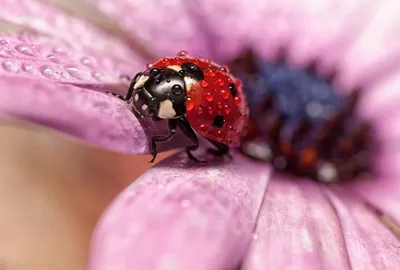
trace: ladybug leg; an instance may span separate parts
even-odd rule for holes
[[[132,97],[134,89],[134,86],[139,77],[143,74],[141,73],[137,73],[133,79],[131,81],[130,85],[128,89],[127,95],[125,97],[121,95],[114,93],[110,91],[105,91],[105,93],[109,94],[118,98],[124,101],[127,101]]]
[[[149,148],[152,155],[152,159],[151,159],[150,163],[153,163],[154,162],[158,152],[157,153],[156,143],[159,142],[166,142],[170,140],[175,134],[176,133],[177,125],[178,120],[174,119],[170,119],[169,121],[168,119],[169,131],[168,135],[162,136],[158,136],[152,137],[150,143]]]
[[[214,149],[210,148],[206,150],[211,154],[215,156],[220,157],[226,156],[232,159],[232,157],[229,152],[229,146],[228,146],[225,144],[212,140],[208,139],[208,141],[212,143],[217,149]]]
[[[185,118],[181,118],[178,122],[178,126],[186,137],[194,144],[185,148],[186,153],[189,159],[197,163],[204,163],[207,161],[197,159],[191,152],[197,150],[199,147],[199,142],[197,137],[190,125]]]

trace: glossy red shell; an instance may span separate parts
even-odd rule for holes
[[[205,79],[201,81],[191,81],[186,84],[187,92],[186,101],[187,119],[194,130],[201,135],[207,138],[232,146],[238,146],[248,121],[248,110],[246,98],[242,90],[241,82],[231,75],[227,69],[216,64],[207,59],[203,59],[190,57],[182,53],[177,57],[165,58],[153,64],[153,67],[164,68],[179,68],[184,62],[190,62],[200,67],[203,71]],[[220,128],[212,126],[217,115],[223,116],[223,126]],[[235,84],[237,92],[234,97],[229,88],[230,83]]]

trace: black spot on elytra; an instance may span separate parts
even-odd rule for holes
[[[189,62],[186,62],[181,65],[182,70],[184,71],[185,75],[191,76],[193,78],[197,80],[203,80],[204,78],[204,74],[200,67],[194,64]]]
[[[180,85],[176,84],[172,86],[171,91],[173,94],[178,96],[182,94],[183,93],[183,89]]]
[[[214,118],[213,123],[212,125],[217,128],[222,128],[222,127],[224,123],[224,119],[222,115],[218,115]]]
[[[235,97],[237,93],[237,89],[235,85],[232,83],[230,84],[229,85],[229,89],[233,97]]]

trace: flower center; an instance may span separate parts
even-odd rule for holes
[[[253,53],[248,51],[233,61],[230,66],[234,74],[242,79],[249,104],[250,112],[250,121],[248,130],[241,148],[243,154],[253,158],[270,162],[275,170],[324,182],[333,182],[353,179],[362,174],[371,173],[370,159],[371,131],[370,124],[357,119],[354,112],[361,91],[352,91],[349,96],[341,96],[332,87],[328,78],[322,78],[317,75],[313,66],[307,69],[301,69],[291,66],[283,60],[272,63],[258,62]]]

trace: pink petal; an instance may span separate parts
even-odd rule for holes
[[[195,22],[193,18],[192,12],[187,3],[189,1],[177,0],[164,1],[152,0],[138,0],[134,1],[116,0],[90,0],[96,7],[109,16],[119,22],[122,27],[134,36],[144,41],[151,49],[159,54],[159,57],[175,55],[178,51],[183,50],[189,51],[193,55],[198,55],[204,57],[211,57],[209,48],[212,41],[203,32],[202,25]]]
[[[185,155],[171,157],[150,169],[131,186],[120,195],[108,210],[95,231],[89,269],[93,270],[110,269],[111,265],[113,270],[147,269],[206,270],[234,269],[244,255],[251,240],[257,214],[269,176],[269,170],[267,166],[250,161],[236,154],[233,161],[222,164],[212,162],[206,166],[190,166]]]
[[[165,132],[164,123],[140,123],[125,104],[104,94],[73,86],[44,80],[35,80],[19,77],[2,77],[0,81],[0,116],[25,120],[58,130],[83,140],[90,144],[112,150],[127,153],[143,154],[148,152],[148,142],[146,137]],[[182,144],[182,136],[178,135],[172,143],[163,145],[160,150],[170,149]]]
[[[127,72],[131,76],[131,72],[138,68],[137,64],[143,65],[133,53],[125,42],[112,35],[106,33],[102,30],[83,20],[72,16],[63,10],[39,0],[4,0],[0,12],[0,19],[18,25],[39,31],[44,34],[55,38],[68,45],[76,50],[82,50],[87,53],[94,54],[95,57],[104,57],[103,62],[107,61],[114,65],[119,65],[120,71]],[[134,65],[129,68],[129,64]]]
[[[347,50],[340,62],[341,77],[339,79],[340,84],[347,88],[351,88],[361,84],[368,84],[383,79],[398,68],[397,64],[400,58],[400,39],[398,38],[400,30],[400,19],[398,15],[400,11],[400,2],[390,0],[388,1],[375,1],[373,6],[374,12],[364,30],[352,47]]]
[[[299,179],[291,179],[275,176],[269,185],[257,224],[256,233],[247,258],[244,264],[244,270],[275,269],[293,269],[297,270],[306,269],[351,269],[347,256],[341,227],[334,211],[316,183]]]
[[[46,43],[41,41],[40,37],[32,33],[28,36],[21,34],[0,35],[0,55],[2,59],[0,61],[0,75],[42,79],[69,83],[98,85],[99,88],[103,83],[112,84],[126,84],[126,90],[128,82],[121,78],[122,72],[113,65],[104,63],[105,59],[86,54],[80,51],[76,51],[69,47],[56,42],[47,41]],[[139,70],[133,70],[132,74]]]
[[[346,243],[347,250],[352,268],[363,269],[400,269],[400,243],[393,233],[386,228],[372,211],[357,198],[353,193],[338,189],[327,193],[338,214],[343,229],[343,233]]]

